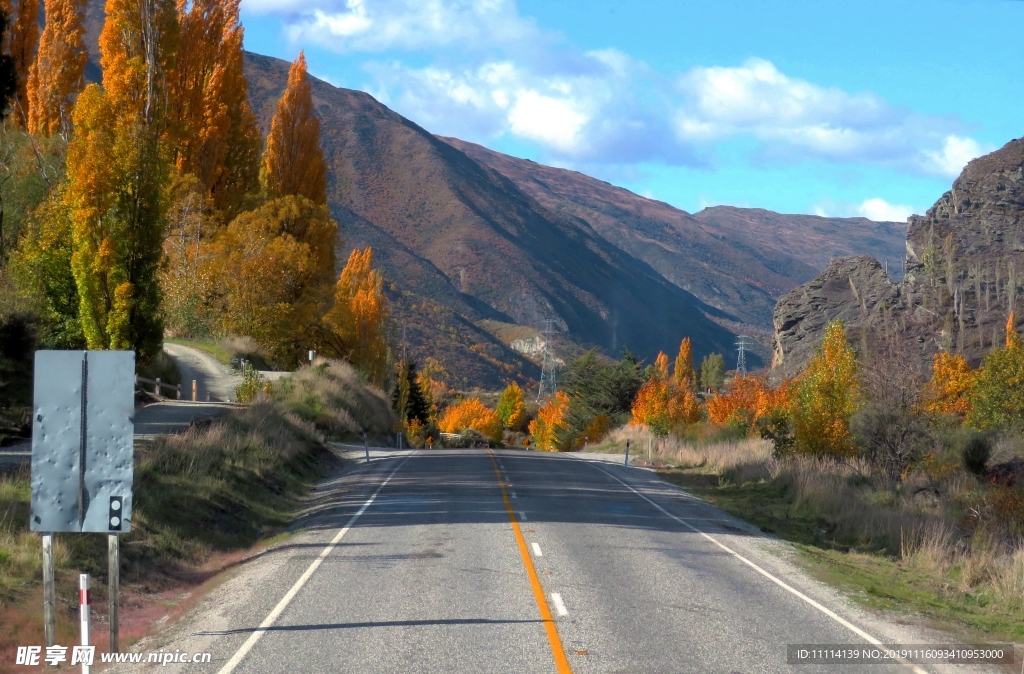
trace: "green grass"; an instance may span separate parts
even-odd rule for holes
[[[818,513],[807,502],[799,502],[792,484],[780,480],[764,479],[738,484],[705,468],[670,467],[659,471],[662,477],[729,513],[755,525],[764,532],[793,543],[800,559],[813,576],[845,591],[857,602],[876,609],[921,615],[933,627],[951,632],[963,639],[1024,641],[1024,613],[1019,602],[999,601],[991,588],[982,583],[966,589],[957,579],[963,563],[944,572],[932,566],[898,558],[898,553],[879,552],[867,541]]]
[[[165,338],[164,342],[182,345],[203,351],[213,356],[224,365],[231,366],[231,354],[212,340],[173,338]]]

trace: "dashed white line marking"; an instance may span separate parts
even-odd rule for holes
[[[528,521],[528,517],[524,511],[519,511],[519,515],[521,520],[524,521]]]
[[[513,491],[511,494],[511,498],[513,499],[517,499],[517,496],[515,492]]]
[[[534,553],[537,557],[543,556],[543,554],[540,547],[538,543],[534,542],[533,541],[532,546]]]
[[[567,615],[568,612],[559,593],[551,593],[552,600],[555,605],[558,615],[563,616]]]

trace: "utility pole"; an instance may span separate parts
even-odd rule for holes
[[[543,334],[544,338],[544,346],[542,352],[542,369],[537,401],[541,401],[546,392],[554,396],[556,389],[555,366],[550,347],[554,321],[547,318],[544,322]]]

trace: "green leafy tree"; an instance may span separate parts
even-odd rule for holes
[[[724,384],[725,374],[725,362],[722,354],[717,353],[713,353],[704,357],[700,366],[700,382],[701,388],[706,389],[721,390]]]
[[[1024,422],[1024,341],[1012,329],[1012,316],[1007,326],[1006,346],[988,355],[974,386],[971,397],[972,404],[967,419],[968,423],[977,428],[1004,427],[1021,426]]]

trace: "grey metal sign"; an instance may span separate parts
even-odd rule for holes
[[[36,351],[35,364],[31,475],[31,530],[43,532],[85,532],[108,533],[130,531],[132,504],[134,421],[134,384],[135,354],[131,351]]]

